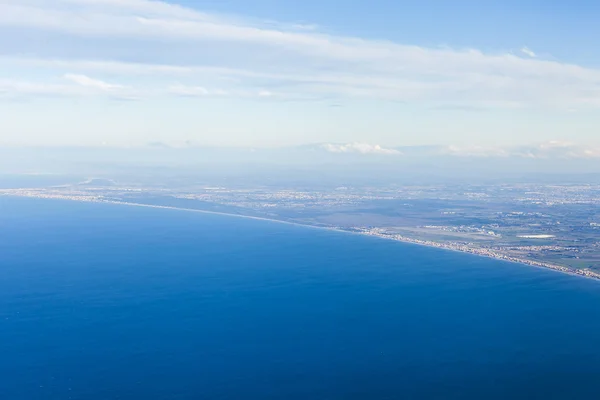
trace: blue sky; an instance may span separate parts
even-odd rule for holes
[[[450,145],[466,149],[490,148],[536,143],[576,143],[586,147],[600,144],[600,53],[595,49],[600,35],[600,3],[589,1],[402,1],[381,0],[361,1],[307,0],[300,2],[268,0],[173,1],[121,0],[0,0],[0,144],[141,146],[155,141],[172,145],[281,146],[320,142],[365,143],[387,147],[410,145]]]
[[[457,47],[469,47],[494,51],[520,48],[525,43],[542,53],[600,65],[600,55],[590,51],[600,34],[597,24],[600,13],[600,3],[589,0],[577,0],[570,2],[551,0],[518,0],[496,1],[465,0],[459,1],[435,0],[412,0],[408,1],[388,0],[351,0],[343,2],[336,0],[306,0],[301,3],[277,0],[231,1],[205,1],[187,0],[179,3],[192,7],[204,8],[216,12],[241,13],[261,18],[288,21],[301,21],[319,26],[331,32],[374,39],[387,39],[403,43],[434,47],[444,44]]]

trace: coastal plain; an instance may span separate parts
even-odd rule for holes
[[[200,184],[192,182],[175,182],[149,185],[133,181],[104,178],[81,179],[62,184],[44,185],[0,189],[0,195],[7,195],[81,201],[104,202],[194,210],[260,218],[352,232],[468,253],[548,268],[593,278],[600,278],[600,216],[598,210],[600,199],[600,185],[584,184],[495,183],[488,185],[413,185],[302,187],[291,185]]]

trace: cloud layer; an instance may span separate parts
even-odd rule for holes
[[[600,147],[592,147],[568,142],[556,141],[550,141],[542,143],[524,146],[486,146],[468,145],[464,146],[454,145],[432,148],[432,154],[466,157],[505,158],[548,159],[561,159],[600,158]]]
[[[316,148],[324,150],[329,153],[338,154],[377,155],[388,156],[401,156],[405,158],[426,158],[443,156],[473,158],[496,158],[507,159],[511,158],[544,160],[561,159],[593,159],[600,158],[600,147],[592,147],[574,143],[558,141],[550,141],[536,144],[515,146],[490,146],[466,145],[430,146],[409,146],[393,148],[380,146],[376,144],[360,143],[325,143],[316,145]]]
[[[326,143],[321,145],[321,149],[322,148],[328,152],[333,153],[353,153],[366,154],[389,155],[400,155],[401,153],[399,150],[388,148],[381,147],[380,145],[373,145],[365,143],[359,143],[337,144]]]
[[[473,49],[426,48],[396,43],[327,34],[293,24],[260,23],[254,20],[210,14],[161,1],[133,0],[1,0],[0,5],[0,32],[12,33],[16,40],[23,40],[21,53],[33,54],[25,58],[17,52],[1,57],[0,63],[12,71],[24,67],[23,74],[0,82],[0,93],[38,93],[75,96],[88,95],[120,96],[141,98],[152,96],[226,96],[264,100],[311,100],[357,98],[435,104],[448,107],[526,108],[531,107],[565,110],[600,107],[600,70],[540,58],[525,45],[518,53],[487,54]],[[29,38],[45,37],[47,45],[39,47],[40,41],[21,39],[15,33],[27,30]],[[44,77],[31,78],[26,71],[45,71]],[[68,82],[52,81],[61,77]],[[68,40],[68,49],[60,44]]]

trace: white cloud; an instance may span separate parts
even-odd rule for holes
[[[510,152],[503,148],[499,147],[490,147],[475,145],[460,146],[456,145],[451,145],[444,148],[440,149],[439,153],[445,155],[461,156],[472,157],[505,157],[510,156]]]
[[[275,95],[272,92],[264,90],[263,90],[258,93],[259,98],[260,97],[264,97],[262,98],[271,97]]]
[[[333,153],[350,153],[369,154],[392,155],[399,155],[402,153],[400,151],[393,149],[381,147],[380,145],[373,145],[365,143],[359,143],[337,144],[326,143],[321,145],[322,148],[327,151]]]
[[[203,96],[202,87],[207,90],[218,81],[220,91],[247,97],[294,98],[353,97],[453,105],[459,100],[462,107],[514,108],[541,107],[566,110],[600,106],[600,70],[540,59],[527,47],[521,48],[522,57],[512,54],[487,54],[471,49],[428,48],[320,33],[315,25],[305,29],[289,24],[281,24],[215,15],[160,1],[133,0],[0,0],[0,28],[23,27],[33,31],[49,31],[96,41],[98,56],[96,60],[76,60],[60,57],[41,59],[4,57],[3,61],[35,68],[69,71],[74,75],[98,74],[96,89],[102,92],[102,84],[116,76],[134,79],[144,75],[154,75],[162,78],[162,92],[166,94]],[[144,62],[124,62],[122,52],[114,50],[109,41],[115,38],[134,47],[143,39],[143,47],[136,47],[136,53],[144,54]],[[182,86],[174,90],[168,76],[177,76]],[[266,87],[277,87],[277,96],[263,96]],[[178,51],[170,52],[170,43],[176,43]],[[163,63],[164,58],[173,62],[170,66]]]
[[[137,100],[140,94],[129,88],[119,85],[112,84],[83,75],[75,74],[66,74],[61,78],[69,84],[53,82],[49,83],[36,81],[8,79],[0,79],[0,95],[7,97],[36,96],[49,97],[55,96],[62,97],[86,97],[99,95],[105,95],[112,99],[127,100]]]
[[[537,56],[535,52],[534,52],[530,49],[528,47],[524,46],[525,47],[522,47],[520,51],[524,54],[532,58],[536,58]]]
[[[519,147],[514,149],[513,153],[518,156],[523,156],[531,158],[593,158],[600,157],[600,148],[591,146],[585,146],[569,142],[555,140],[542,143],[536,145]]]
[[[137,63],[119,61],[67,59],[55,58],[39,58],[19,56],[0,56],[0,64],[20,68],[32,68],[39,69],[68,70],[89,71],[127,76],[151,75],[160,76],[176,76],[207,73],[228,73],[229,69],[225,68],[184,66],[157,64]]]
[[[567,159],[590,158],[600,158],[600,147],[593,147],[562,141],[550,141],[526,146],[488,146],[468,145],[464,146],[452,145],[443,148],[439,150],[439,154],[466,157],[508,157],[538,159]]]
[[[173,94],[182,96],[201,97],[208,96],[212,93],[207,89],[203,87],[199,86],[190,87],[181,85],[174,85],[170,87],[169,86],[168,91]]]
[[[197,97],[226,97],[249,98],[263,98],[263,99],[276,97],[276,93],[264,90],[256,92],[244,90],[229,91],[221,88],[211,88],[211,89],[201,86],[188,86],[180,84],[175,85],[171,85],[167,90],[168,93],[180,96]]]
[[[11,80],[0,80],[0,95],[13,97],[16,96],[28,95],[41,96],[80,96],[84,94],[84,92],[81,88],[71,85],[67,85],[35,82]]]
[[[103,91],[113,91],[123,89],[124,87],[120,85],[111,84],[95,79],[89,77],[85,75],[75,74],[69,74],[64,74],[64,78],[77,84],[86,87],[96,89]]]

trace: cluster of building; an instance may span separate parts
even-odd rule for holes
[[[372,236],[409,243],[439,248],[473,254],[496,259],[550,269],[566,273],[579,275],[596,279],[600,279],[600,274],[596,272],[586,269],[576,269],[545,262],[519,257],[503,253],[496,249],[480,247],[476,246],[472,243],[444,242],[444,243],[407,237],[402,235],[391,233],[382,228],[355,228],[354,231],[367,235]]]

